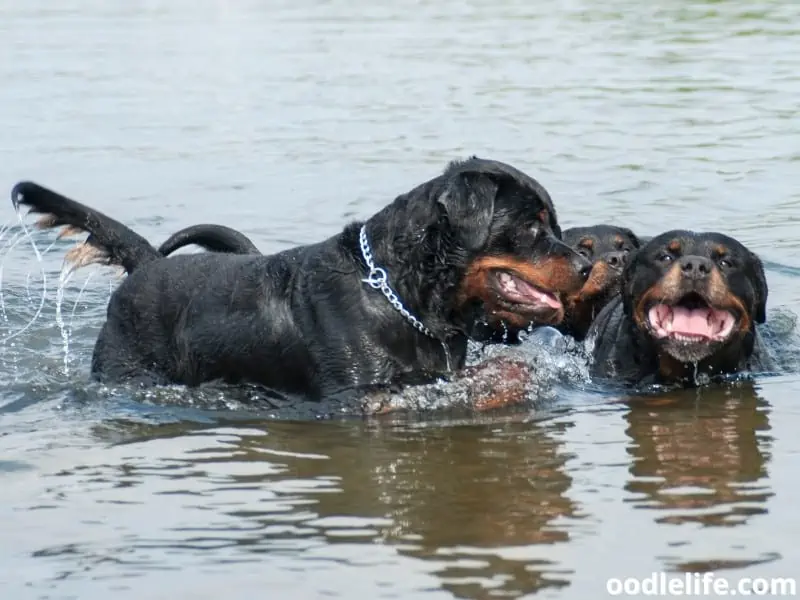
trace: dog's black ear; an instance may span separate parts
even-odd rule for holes
[[[467,172],[458,174],[449,181],[445,190],[438,198],[438,203],[444,208],[449,222],[456,233],[461,244],[469,250],[474,251],[484,246],[488,238],[494,214],[495,200],[499,188],[499,184],[487,175]]]
[[[754,318],[757,323],[762,324],[766,321],[766,306],[768,294],[768,286],[763,265],[759,257],[755,253],[750,254],[755,295],[755,311]]]

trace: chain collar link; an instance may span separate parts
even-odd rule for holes
[[[369,270],[368,276],[361,280],[374,289],[380,290],[394,308],[416,329],[422,333],[433,339],[438,339],[425,325],[407,310],[389,284],[387,272],[382,268],[376,267],[366,234],[366,225],[362,225],[359,238],[360,246],[363,258]]]

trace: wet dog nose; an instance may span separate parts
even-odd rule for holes
[[[570,265],[574,270],[584,281],[588,278],[593,266],[592,262],[559,239],[552,237],[551,246],[551,252],[560,257],[566,258],[570,261]]]
[[[624,252],[610,252],[603,256],[608,265],[612,267],[617,269],[621,269],[624,265],[626,256]]]
[[[592,271],[592,261],[591,261],[583,255],[576,252],[572,252],[572,265],[575,269],[585,281],[589,279],[589,275]]]
[[[592,270],[593,264],[588,259],[577,253],[573,259],[573,264],[583,280],[585,281],[589,276]]]
[[[694,279],[703,279],[707,277],[711,274],[713,266],[712,262],[708,259],[704,257],[694,256],[685,256],[680,261],[680,267],[684,276]]]

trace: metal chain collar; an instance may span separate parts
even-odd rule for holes
[[[434,339],[439,340],[426,326],[406,309],[397,295],[390,286],[388,282],[388,275],[384,269],[375,266],[366,233],[366,225],[362,225],[359,238],[362,255],[369,270],[369,274],[362,281],[374,289],[380,290],[394,308],[417,330]]]

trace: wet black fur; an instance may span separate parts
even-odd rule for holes
[[[198,245],[209,251],[216,252],[240,254],[261,254],[261,252],[249,238],[239,231],[226,226],[214,224],[197,224],[183,229],[171,235],[158,249],[159,254],[167,256],[182,247],[190,245]]]
[[[761,260],[738,241],[721,233],[674,230],[653,237],[634,254],[623,272],[622,292],[607,305],[594,321],[587,337],[592,353],[592,375],[631,384],[645,384],[660,383],[692,385],[696,378],[693,364],[684,364],[684,372],[678,381],[663,381],[658,374],[658,343],[649,333],[638,328],[632,317],[634,307],[639,299],[665,275],[672,264],[663,262],[660,257],[669,252],[666,247],[670,240],[679,239],[683,246],[683,255],[694,255],[714,259],[713,248],[720,244],[728,247],[733,266],[720,269],[731,292],[743,301],[751,319],[751,329],[745,336],[731,339],[711,356],[699,362],[696,373],[711,377],[748,371],[753,372],[772,370],[772,362],[760,338],[756,325],[766,322],[767,282]],[[680,257],[672,253],[675,260]]]
[[[164,257],[145,240],[126,227],[93,210],[30,182],[19,183],[12,193],[15,203],[30,206],[35,212],[55,214],[59,224],[76,225],[89,232],[91,242],[108,253],[106,264],[122,264],[129,274],[112,296],[92,359],[92,374],[106,382],[133,379],[146,383],[178,383],[194,385],[213,380],[260,383],[275,390],[318,399],[345,390],[426,381],[447,372],[448,358],[453,369],[463,366],[469,332],[480,306],[455,306],[457,288],[469,263],[478,256],[508,254],[533,260],[550,256],[569,256],[578,272],[586,268],[586,261],[562,242],[555,210],[547,191],[530,177],[507,164],[475,158],[450,164],[444,173],[403,195],[365,222],[376,264],[386,269],[391,284],[405,304],[438,338],[433,340],[414,329],[381,293],[362,283],[367,271],[359,246],[359,222],[326,240],[269,256],[204,253]],[[538,214],[545,208],[550,216],[547,225],[538,225]]]

